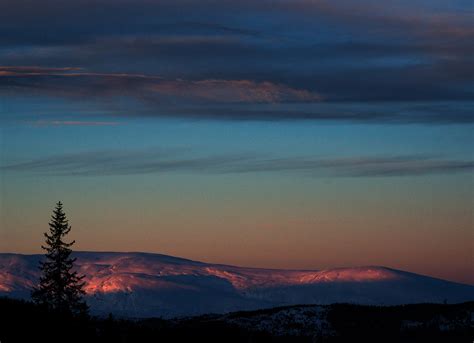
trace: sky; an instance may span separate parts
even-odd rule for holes
[[[53,206],[61,199],[73,229],[70,235],[79,250],[155,252],[210,262],[259,267],[313,269],[367,265],[381,265],[474,285],[474,155],[473,151],[474,97],[474,7],[471,1],[410,0],[392,1],[338,1],[283,0],[271,1],[45,0],[40,7],[34,0],[2,0],[0,10],[0,252],[39,253]]]

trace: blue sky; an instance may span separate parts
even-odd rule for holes
[[[61,198],[73,222],[79,249],[155,251],[216,262],[276,267],[317,268],[367,264],[382,264],[465,282],[474,282],[472,247],[474,79],[473,7],[470,1],[357,1],[198,1],[100,0],[46,1],[40,8],[31,0],[0,2],[0,142],[2,251],[37,252],[54,202]]]

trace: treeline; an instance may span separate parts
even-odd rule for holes
[[[166,320],[155,318],[151,319],[133,320],[118,319],[111,316],[103,318],[66,315],[35,303],[7,298],[0,298],[0,341],[4,343],[25,342],[163,342],[325,342],[333,343],[348,342],[471,342],[474,334],[471,319],[474,312],[474,302],[454,305],[428,304],[383,307],[340,304],[328,306],[328,320],[332,329],[332,334],[322,334],[317,331],[289,336],[274,335],[271,330],[265,331],[256,331],[251,327],[244,327],[234,324],[243,320],[251,323],[257,315],[261,318],[277,311],[285,311],[285,309],[273,309],[250,312],[242,312],[229,315],[209,315],[184,319]]]

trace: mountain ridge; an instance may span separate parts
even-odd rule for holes
[[[337,267],[317,269],[305,268],[300,269],[298,268],[281,268],[259,267],[250,267],[231,264],[206,262],[198,260],[194,260],[187,258],[164,254],[151,252],[131,251],[121,251],[97,250],[93,251],[81,250],[79,251],[74,251],[72,255],[93,254],[138,255],[149,255],[159,257],[167,258],[204,265],[211,265],[215,266],[235,268],[252,270],[273,271],[284,271],[307,272],[319,272],[341,270],[348,269],[371,268],[376,268],[383,269],[395,272],[410,274],[448,282],[470,286],[474,286],[474,284],[450,280],[426,274],[422,274],[387,266],[374,264],[346,267]],[[0,256],[5,255],[35,256],[43,258],[44,254],[38,253],[28,254],[24,253],[0,252]]]
[[[474,300],[474,286],[440,279],[382,266],[366,266],[317,270],[274,269],[232,266],[224,264],[214,264],[161,254],[142,252],[110,252],[78,251],[74,252],[78,271],[85,275],[87,299],[94,313],[103,314],[110,312],[129,317],[148,317],[157,316],[170,317],[257,309],[298,304],[327,304],[345,302],[370,305],[390,305],[427,302],[442,302],[455,303]],[[36,282],[39,276],[38,263],[44,256],[40,254],[30,254],[0,253],[0,295],[28,299],[30,289]]]

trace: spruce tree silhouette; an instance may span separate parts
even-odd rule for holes
[[[39,286],[34,288],[31,295],[34,302],[62,314],[68,314],[76,316],[88,316],[88,307],[83,298],[85,293],[84,288],[85,283],[83,281],[84,275],[79,275],[73,269],[76,259],[71,257],[72,249],[70,248],[75,242],[66,243],[62,239],[70,232],[71,228],[62,207],[62,203],[59,201],[54,209],[51,221],[49,224],[50,229],[49,233],[44,233],[46,240],[46,246],[42,246],[42,249],[46,250],[46,260],[40,263],[40,269],[42,272],[39,283]]]

